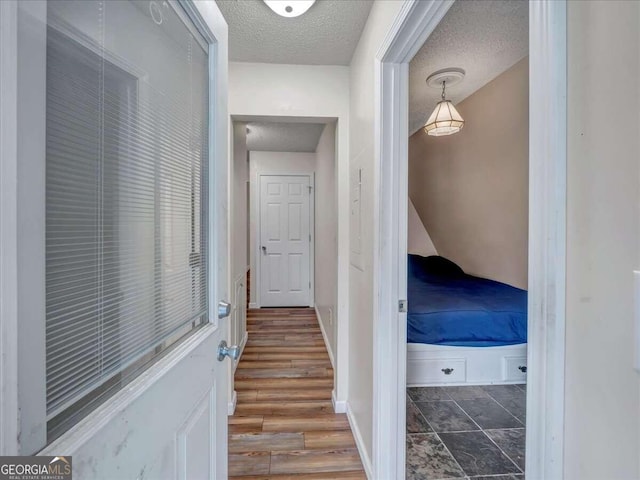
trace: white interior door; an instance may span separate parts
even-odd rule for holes
[[[259,237],[260,279],[260,303],[262,307],[287,306],[310,306],[311,286],[310,268],[311,234],[311,217],[310,200],[312,192],[309,176],[280,176],[262,175],[260,179],[260,233]]]
[[[70,375],[52,381],[47,370],[46,409],[47,418],[37,420],[51,431],[52,422],[100,392],[94,386],[116,384],[107,399],[75,421],[75,411],[51,444],[42,436],[38,454],[73,456],[73,477],[90,479],[227,479],[227,413],[229,360],[217,358],[218,345],[228,337],[228,318],[219,318],[219,302],[229,297],[227,277],[226,122],[226,91],[210,91],[211,85],[225,85],[226,65],[208,61],[211,55],[225,60],[227,55],[215,54],[216,39],[205,37],[189,19],[199,10],[210,31],[226,39],[225,22],[215,5],[181,6],[176,2],[72,0],[65,2],[20,2],[19,49],[29,61],[28,70],[18,71],[26,91],[30,78],[46,79],[46,104],[20,106],[24,118],[47,117],[47,138],[34,134],[30,142],[41,142],[46,155],[38,161],[47,174],[47,295],[52,297],[69,268],[90,256],[91,266],[76,270],[101,286],[86,293],[84,278],[66,286],[65,309],[81,311],[82,301],[91,306],[90,313],[75,322],[90,334],[74,336],[76,344],[93,335],[93,330],[116,331],[109,336],[95,334],[99,348],[88,344],[80,353],[91,357],[78,367],[87,376],[96,372],[93,384],[81,384],[83,396],[77,397]],[[50,342],[52,316],[47,303],[47,363],[73,353],[74,344],[62,337]],[[53,396],[64,384],[69,381],[69,400]],[[59,251],[72,257],[67,266],[58,259]],[[68,341],[61,354],[51,349]]]

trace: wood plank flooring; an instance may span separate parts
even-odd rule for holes
[[[250,309],[246,317],[249,339],[235,374],[235,388],[237,392],[237,403],[235,415],[229,418],[229,479],[244,480],[333,480],[366,478],[346,415],[333,413],[331,394],[333,386],[333,372],[314,310],[306,308]]]

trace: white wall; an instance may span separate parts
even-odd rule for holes
[[[375,100],[374,81],[375,70],[374,65],[375,56],[394,19],[404,2],[379,0],[374,3],[351,63],[350,80],[351,91],[350,106],[350,170],[355,173],[358,169],[362,169],[361,221],[360,244],[360,254],[352,257],[353,263],[350,267],[349,293],[350,297],[349,373],[349,405],[355,426],[364,443],[366,463],[372,451],[373,379],[373,276],[372,268],[373,258],[373,188],[374,154],[374,104]],[[359,234],[352,231],[351,236]]]
[[[319,316],[319,320],[326,337],[330,357],[335,364],[334,353],[336,349],[336,337],[334,317],[337,301],[337,242],[336,175],[336,163],[335,159],[336,145],[336,126],[334,122],[326,125],[321,136],[316,150],[315,207],[315,302]]]
[[[250,295],[252,308],[259,306],[254,304],[259,298],[257,287],[259,283],[257,265],[256,266],[259,244],[257,228],[259,217],[259,175],[280,175],[293,174],[310,175],[312,182],[316,163],[316,153],[280,152],[270,152],[250,151],[249,155],[250,197],[251,198],[249,228],[250,262],[250,269],[252,273],[251,290]]]
[[[640,268],[640,187],[640,68],[640,2],[593,1],[568,3],[568,194],[566,342],[565,427],[565,479],[570,480],[608,479],[623,480],[640,478],[640,408],[639,375],[632,369],[634,300],[632,286],[632,270]],[[614,82],[602,81],[606,72],[616,72]]]
[[[349,172],[348,168],[349,148],[349,68],[340,66],[287,65],[231,62],[229,66],[229,110],[232,117],[265,116],[285,118],[302,117],[316,120],[333,121],[337,118],[337,160],[338,210],[338,291],[336,323],[336,345],[335,396],[338,401],[346,401],[347,396],[349,293],[348,236]]]

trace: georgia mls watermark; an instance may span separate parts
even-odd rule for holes
[[[0,456],[0,480],[72,480],[72,456]]]

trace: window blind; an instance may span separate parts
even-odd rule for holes
[[[179,8],[162,1],[126,1],[66,0],[48,2],[47,56],[46,219],[46,335],[47,411],[49,419],[82,403],[108,385],[121,386],[122,373],[157,354],[160,349],[205,321],[207,309],[207,221],[204,208],[207,204],[208,114],[208,54],[204,40],[200,38]]]

